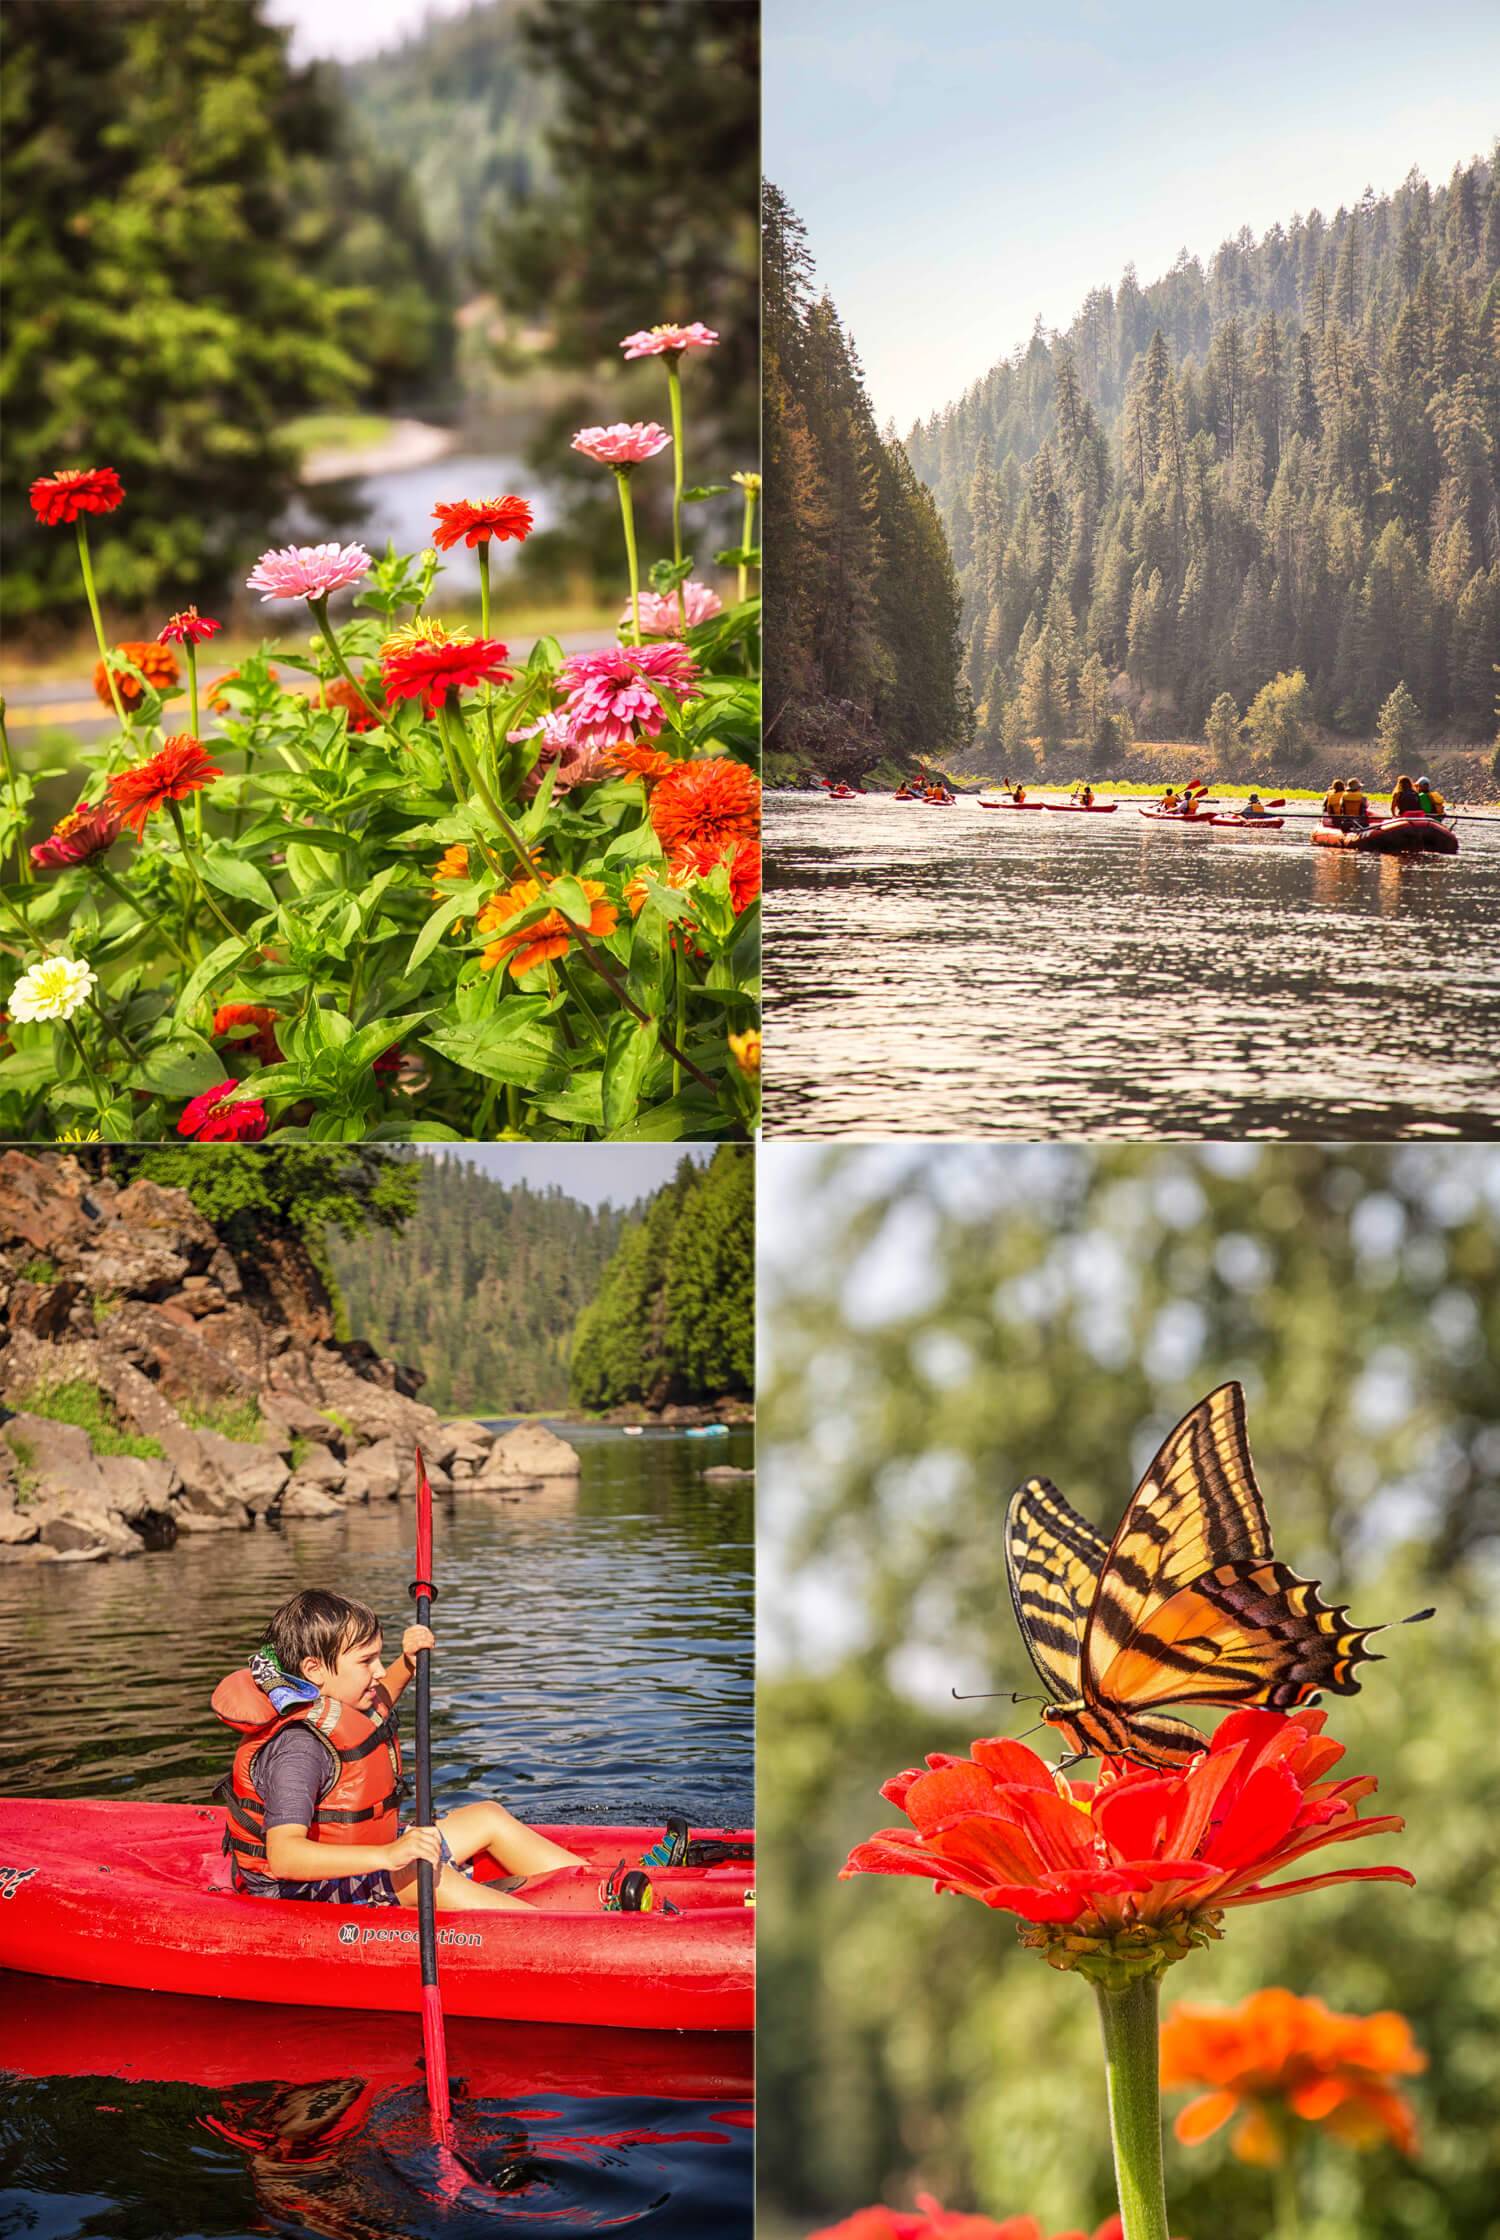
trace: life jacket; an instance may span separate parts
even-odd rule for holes
[[[1341,797],[1340,808],[1344,817],[1363,821],[1367,812],[1367,798],[1362,789],[1345,789]]]
[[[1444,797],[1434,789],[1428,788],[1418,793],[1417,806],[1421,814],[1440,816],[1444,813],[1445,805]]]
[[[326,1747],[332,1779],[318,1802],[309,1840],[354,1845],[381,1845],[393,1842],[399,1830],[397,1804],[401,1757],[394,1705],[377,1718],[325,1696],[277,1714],[247,1668],[242,1668],[220,1681],[211,1700],[216,1716],[245,1737],[236,1750],[230,1776],[224,1847],[230,1857],[237,1888],[243,1874],[270,1875],[266,1849],[265,1804],[254,1773],[260,1753],[275,1736],[293,1726],[306,1726]]]
[[[1326,794],[1323,806],[1326,817],[1336,818],[1343,813],[1344,791],[1342,787],[1334,787]]]

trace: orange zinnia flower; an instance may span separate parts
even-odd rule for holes
[[[706,878],[725,860],[728,865],[732,906],[737,916],[761,893],[761,857],[758,841],[754,837],[725,844],[716,841],[689,843],[679,849],[673,859],[673,872],[685,871],[695,877]]]
[[[221,1006],[215,1012],[212,1029],[214,1039],[237,1034],[239,1048],[254,1056],[260,1066],[279,1064],[281,1053],[275,1029],[278,1015],[272,1007],[242,1003]],[[238,1034],[241,1029],[253,1030],[247,1034]]]
[[[190,734],[180,734],[168,739],[159,753],[143,764],[119,773],[109,781],[108,802],[139,840],[143,837],[145,818],[172,801],[181,800],[223,775],[222,770],[211,762],[200,742]]]
[[[724,756],[676,763],[654,788],[651,799],[650,819],[665,850],[672,856],[684,847],[711,844],[720,848],[732,841],[756,838],[759,826],[761,788],[759,779],[743,765]]]
[[[553,909],[536,922],[491,944],[482,952],[481,967],[488,971],[509,961],[513,977],[521,978],[550,960],[565,955],[576,930],[560,911]],[[476,923],[479,933],[491,932],[541,899],[541,889],[537,880],[521,880],[486,903]],[[601,938],[614,933],[618,916],[617,907],[602,900],[606,890],[600,882],[584,879],[577,882],[592,907],[587,933]]]
[[[906,2213],[879,2206],[862,2209],[838,2224],[809,2235],[809,2240],[1045,2240],[1039,2221],[1025,2214],[998,2221],[983,2215],[946,2210],[932,2197],[919,2193],[916,2210]],[[1122,2222],[1116,2213],[1099,2226],[1092,2240],[1123,2240]],[[1088,2240],[1086,2235],[1078,2232],[1057,2235],[1055,2240]]]
[[[180,680],[180,669],[176,658],[169,647],[154,641],[121,643],[117,650],[141,672],[153,690],[163,692],[175,688]],[[115,679],[122,707],[130,712],[142,704],[144,692],[135,678],[117,672]],[[94,665],[92,682],[97,696],[106,708],[113,709],[108,673],[102,660]]]
[[[605,759],[610,768],[619,773],[640,778],[648,787],[668,775],[675,766],[671,757],[641,740],[627,740],[607,749]]]
[[[1285,2152],[1285,2116],[1322,2124],[1348,2144],[1363,2148],[1387,2139],[1406,2155],[1416,2150],[1416,2126],[1412,2108],[1392,2080],[1420,2073],[1427,2065],[1404,2017],[1390,2010],[1363,2017],[1334,2013],[1319,2000],[1276,1987],[1256,1993],[1233,2009],[1178,2004],[1166,2018],[1161,2033],[1162,2084],[1169,2089],[1196,2083],[1210,2088],[1180,2112],[1173,2128],[1183,2144],[1197,2144],[1239,2114],[1230,2145],[1238,2159],[1259,2164],[1278,2164]]]
[[[320,689],[320,704],[326,709],[342,708],[346,712],[348,733],[352,735],[375,729],[375,721],[360,694],[345,678],[323,680]]]

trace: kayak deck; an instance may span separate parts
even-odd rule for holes
[[[244,1896],[231,1890],[221,1846],[224,1816],[218,1807],[0,1798],[0,1967],[91,1983],[273,2004],[413,2012],[420,2008],[416,1909],[322,1904]],[[583,1857],[585,1866],[533,1880],[521,1894],[531,1911],[440,1912],[437,1931],[444,2008],[453,2015],[630,2029],[748,2030],[753,1997],[753,1861],[706,1868],[647,1869],[656,1893],[679,1910],[632,1914],[604,1912],[598,1887],[620,1862],[635,1868],[661,1828],[573,1826],[544,1831]],[[479,1878],[500,1872],[483,1861]]]

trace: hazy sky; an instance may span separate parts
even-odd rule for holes
[[[267,14],[271,20],[294,27],[292,54],[299,63],[326,58],[349,62],[395,44],[421,27],[427,17],[457,13],[471,4],[473,0],[268,0]]]
[[[421,1147],[427,1157],[457,1156],[511,1187],[524,1182],[535,1190],[556,1186],[578,1201],[594,1206],[604,1203],[627,1204],[648,1195],[670,1180],[684,1156],[702,1165],[713,1156],[713,1146],[651,1145],[466,1145]]]
[[[1114,284],[1131,260],[1143,284],[1168,270],[1183,246],[1204,258],[1245,223],[1258,233],[1316,205],[1329,215],[1364,191],[1394,188],[1414,164],[1435,181],[1489,146],[1500,127],[1500,7],[1492,0],[1263,0],[1254,10],[1219,10],[1201,0],[1154,0],[1124,9],[1107,0],[944,0],[925,8],[887,0],[765,0],[764,167],[806,224],[817,267],[860,351],[878,417],[900,428],[948,402],[1029,336],[1038,312],[1048,327],[1066,326],[1091,285]]]

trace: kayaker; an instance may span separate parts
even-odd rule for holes
[[[1251,792],[1242,814],[1246,820],[1258,820],[1267,818],[1269,813],[1263,804],[1257,792]]]
[[[1342,779],[1334,779],[1323,802],[1324,822],[1337,826],[1342,825],[1344,795],[1347,783]]]
[[[578,1856],[520,1822],[496,1802],[460,1805],[433,1827],[399,1828],[396,1802],[401,1755],[394,1708],[414,1675],[416,1654],[437,1644],[428,1627],[406,1627],[400,1654],[388,1669],[383,1662],[380,1620],[367,1606],[334,1593],[308,1589],[285,1602],[270,1620],[269,1640],[246,1668],[229,1675],[214,1692],[213,1709],[242,1736],[231,1768],[225,1842],[237,1891],[252,1895],[378,1906],[416,1906],[419,1862],[435,1868],[439,1910],[530,1909],[515,1893],[519,1880],[583,1863]],[[472,1882],[460,1868],[484,1850],[505,1870],[509,1882]]]
[[[1364,826],[1369,822],[1369,804],[1360,779],[1353,778],[1345,782],[1342,795],[1341,820],[1345,830],[1354,825]]]
[[[1026,799],[1026,789],[1024,784],[1016,783],[1009,790],[1009,797],[1013,803],[1019,805],[1024,803]]]
[[[1094,790],[1090,784],[1086,782],[1074,789],[1079,806],[1085,809],[1091,809],[1095,800]]]
[[[1391,791],[1389,802],[1389,813],[1393,817],[1411,814],[1419,809],[1419,796],[1417,788],[1409,776],[1404,774],[1399,776]]]
[[[1185,806],[1185,797],[1179,795],[1173,786],[1168,785],[1158,806],[1160,812],[1166,814],[1180,814]]]
[[[1417,810],[1423,815],[1441,819],[1445,812],[1445,798],[1432,784],[1430,778],[1422,777],[1417,780]]]

